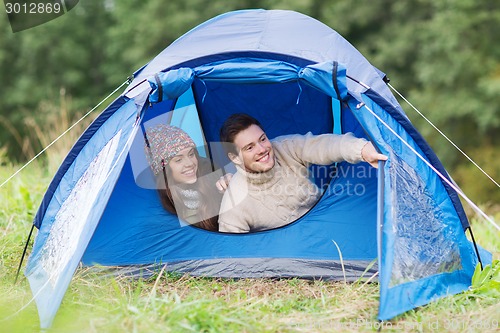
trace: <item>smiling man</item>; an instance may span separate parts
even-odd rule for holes
[[[309,180],[308,167],[312,164],[329,165],[335,162],[346,161],[352,163],[366,161],[376,168],[379,160],[387,160],[386,156],[378,153],[370,142],[363,139],[355,138],[352,134],[338,135],[333,134],[313,135],[309,132],[305,135],[288,135],[269,140],[258,121],[247,114],[234,114],[225,121],[220,132],[221,141],[225,144],[229,159],[235,164],[237,169],[222,200],[219,218],[219,231],[237,233],[251,232],[276,228],[287,224],[297,219],[307,212],[319,199],[320,191],[316,185]]]

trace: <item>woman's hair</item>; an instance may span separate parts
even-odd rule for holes
[[[218,231],[218,214],[214,212],[214,207],[218,208],[221,200],[222,195],[217,190],[215,184],[210,184],[203,176],[212,172],[211,163],[205,159],[201,159],[195,149],[195,155],[198,160],[197,179],[196,185],[200,195],[200,205],[198,209],[198,216],[204,218],[199,222],[192,224],[193,226],[207,230],[214,231]],[[175,203],[181,203],[182,199],[176,187],[169,186],[168,180],[173,179],[170,168],[167,163],[164,167],[164,171],[156,176],[156,180],[158,185],[158,191],[162,205],[167,211],[182,218],[185,218],[178,213],[183,210],[176,210]]]
[[[234,139],[240,132],[245,130],[252,125],[257,125],[262,129],[260,122],[256,119],[249,115],[244,113],[237,113],[229,116],[226,120],[222,126],[220,130],[220,140],[223,144],[225,149],[227,153],[232,153],[237,155],[238,153],[234,144]]]

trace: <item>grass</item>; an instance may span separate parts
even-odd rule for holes
[[[87,269],[81,269],[76,274],[65,296],[50,332],[305,332],[374,332],[381,326],[385,332],[494,332],[500,313],[497,294],[471,290],[461,294],[441,299],[426,306],[408,312],[389,322],[380,323],[376,320],[378,304],[378,284],[311,281],[296,279],[273,280],[267,279],[248,279],[234,280],[192,277],[162,272],[148,280],[133,280],[117,277],[106,277]],[[43,168],[31,165],[29,172],[24,172],[0,190],[0,324],[4,332],[39,332],[39,326],[35,303],[29,303],[32,297],[27,281],[22,276],[17,285],[13,284],[17,267],[33,217],[50,178]],[[498,259],[500,244],[496,231],[488,224],[476,222],[474,229],[475,236],[479,243],[494,253]],[[5,166],[0,169],[0,176],[3,180],[16,168],[12,166]]]
[[[388,322],[379,323],[376,319],[378,308],[378,283],[352,283],[287,279],[247,279],[235,280],[193,277],[161,272],[147,280],[132,280],[121,277],[104,276],[88,269],[79,269],[72,280],[50,332],[329,332],[374,332],[382,328],[382,332],[498,332],[500,285],[500,272],[495,280],[488,280],[461,294],[444,298],[403,314]],[[19,261],[34,215],[53,173],[45,164],[35,162],[0,189],[0,332],[39,332],[38,314],[26,279],[22,276],[17,284],[13,283]],[[493,252],[496,259],[500,259],[500,242],[497,231],[490,224],[473,221],[475,239],[483,246]],[[0,156],[0,181],[17,171],[17,166],[11,165]]]

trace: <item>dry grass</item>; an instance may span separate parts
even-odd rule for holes
[[[84,130],[92,121],[96,114],[92,114],[81,122],[77,123],[79,119],[83,117],[83,112],[78,112],[72,111],[71,98],[65,96],[64,92],[61,92],[60,105],[56,106],[48,103],[41,103],[36,113],[46,115],[42,123],[32,116],[23,118],[21,129],[15,125],[8,119],[0,114],[0,126],[9,132],[14,139],[16,145],[19,149],[19,156],[21,160],[29,161],[40,153],[44,148],[50,147],[46,154],[39,157],[35,163],[39,166],[46,164],[46,169],[50,174],[54,174],[62,161]],[[0,162],[6,159],[5,154],[7,147],[3,146],[0,151]],[[75,125],[70,131],[66,131]]]

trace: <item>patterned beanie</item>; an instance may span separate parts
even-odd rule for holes
[[[146,130],[146,143],[145,147],[147,160],[152,169],[154,174],[157,175],[163,170],[162,159],[166,165],[167,163],[183,149],[196,146],[194,142],[185,131],[177,127],[164,124],[159,124]]]

